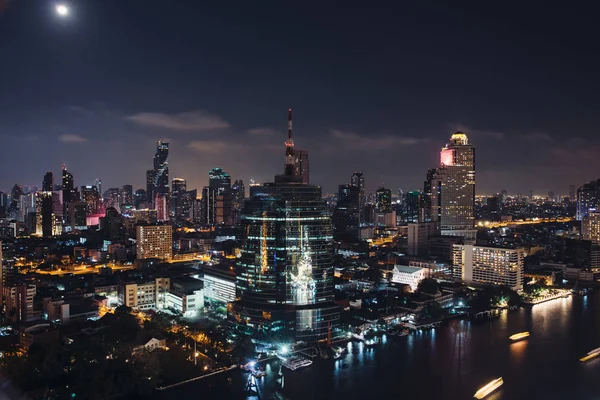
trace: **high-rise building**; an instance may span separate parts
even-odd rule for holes
[[[404,218],[403,218],[406,223],[417,223],[423,220],[420,214],[421,206],[421,193],[418,191],[410,191],[405,193],[404,210]]]
[[[98,214],[101,208],[101,198],[100,194],[98,190],[98,186],[91,186],[81,186],[81,200],[85,203],[87,207],[87,212],[86,210],[88,216]]]
[[[171,214],[174,218],[176,222],[180,222],[186,220],[189,216],[189,208],[187,200],[187,184],[185,179],[179,178],[173,178],[171,186]]]
[[[146,190],[142,189],[138,189],[135,191],[134,198],[134,205],[136,209],[140,209],[139,208],[142,203],[148,203]]]
[[[524,268],[524,262],[525,252],[523,248],[513,249],[454,244],[453,249],[453,274],[454,278],[459,279],[468,284],[473,283],[477,283],[501,285],[507,286],[514,290],[523,290]]]
[[[598,209],[600,202],[600,179],[588,182],[582,186],[577,190],[577,205],[576,218],[580,221],[591,212],[595,211]]]
[[[51,192],[54,190],[53,172],[46,172],[43,179],[42,187],[42,191]]]
[[[358,231],[360,220],[360,190],[357,186],[345,184],[347,185],[339,185],[338,192],[338,199],[334,213],[332,217],[334,232],[336,239],[341,239],[341,235],[349,235],[355,238],[358,236]]]
[[[96,179],[94,183],[94,186],[99,195],[99,200],[102,200],[103,196],[102,187],[102,182],[100,179]]]
[[[359,206],[361,210],[361,211],[365,204],[366,200],[365,186],[365,182],[364,177],[362,172],[354,172],[352,176],[351,177],[351,185],[357,187],[359,190]]]
[[[54,220],[53,215],[53,200],[51,191],[41,191],[36,193],[36,204],[35,208],[36,222],[36,235],[46,237],[51,237],[53,233]]]
[[[6,316],[6,320],[13,322],[30,321],[35,319],[40,315],[34,311],[34,298],[36,294],[36,286],[24,284],[18,284],[14,285],[8,285],[3,287],[3,295],[5,300]]]
[[[68,172],[65,165],[63,163],[62,168],[62,194],[63,210],[63,214],[66,214],[66,210],[67,204],[76,201],[80,201],[79,194],[74,184],[74,178],[72,174]]]
[[[423,222],[419,223],[408,223],[408,242],[407,255],[418,256],[428,256],[428,243],[429,237],[434,235],[436,232],[436,224],[433,222]]]
[[[584,216],[582,222],[582,238],[593,242],[596,244],[600,244],[600,212],[593,211],[588,213],[588,215]]]
[[[134,205],[133,186],[127,184],[122,186],[122,195],[121,193],[122,204],[130,205]]]
[[[295,169],[296,168],[295,174],[302,177],[302,182],[305,184],[309,184],[309,158],[308,151],[304,150],[296,149],[294,151],[296,161]]]
[[[231,195],[231,176],[220,168],[214,168],[209,171],[209,185],[203,188],[202,198],[203,202],[203,207],[205,214],[203,219],[206,224],[213,225],[219,223],[217,220],[217,197],[223,195],[227,192],[230,197]],[[228,210],[226,214],[230,215],[232,211]],[[228,206],[231,207],[231,201],[229,201]],[[225,202],[221,204],[226,207]]]
[[[442,150],[440,154],[441,162],[433,178],[432,185],[432,220],[438,222],[442,235],[462,236],[469,239],[475,239],[476,231],[474,226],[475,220],[475,148],[470,144],[466,135],[461,132],[456,132],[451,136],[450,141]]]
[[[146,198],[145,202],[149,204],[153,204],[154,198],[154,187],[155,171],[153,170],[147,170],[146,173]]]
[[[391,190],[383,187],[376,190],[376,202],[375,204],[377,212],[382,213],[390,213],[392,210],[392,199]]]
[[[279,334],[310,342],[326,339],[329,331],[339,325],[339,307],[334,303],[333,280],[333,255],[331,219],[326,202],[322,199],[320,187],[303,184],[301,176],[296,175],[294,148],[291,130],[291,113],[290,109],[284,174],[275,176],[275,182],[258,186],[251,186],[250,197],[246,200],[241,220],[243,236],[243,245],[238,265],[237,284],[237,299],[230,307],[230,320],[242,324],[256,331],[265,331],[271,336]]]
[[[232,206],[233,204],[234,209],[239,210],[243,207],[243,203],[245,198],[245,186],[243,180],[235,180],[234,184],[232,186],[233,202]]]
[[[157,149],[153,160],[154,166],[154,185],[153,189],[154,199],[156,199],[156,194],[165,194],[168,200],[169,190],[169,176],[168,159],[169,143],[162,141],[157,141]]]
[[[576,186],[572,184],[570,185],[569,186],[569,200],[573,202],[576,201]]]
[[[145,259],[154,258],[164,260],[171,260],[172,256],[172,227],[169,225],[138,225],[136,228],[137,246],[137,250],[136,254],[138,259]]]
[[[157,220],[160,222],[164,222],[169,220],[170,212],[168,204],[167,194],[161,193],[156,193],[154,202],[155,208],[157,215]]]
[[[107,191],[107,195],[105,199],[105,204],[106,208],[112,207],[116,210],[120,210],[120,206],[122,202],[122,190],[118,188],[109,188]]]

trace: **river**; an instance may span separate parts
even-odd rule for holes
[[[283,380],[279,379],[280,362],[275,360],[266,365],[268,376],[256,380],[262,399],[270,399],[276,391],[289,399],[419,399],[471,399],[476,390],[494,378],[503,377],[504,385],[486,399],[493,400],[542,399],[600,399],[600,357],[583,364],[579,362],[579,358],[600,345],[600,292],[586,296],[555,300],[526,309],[503,313],[499,319],[481,323],[474,323],[464,320],[453,320],[437,329],[404,337],[384,337],[381,345],[368,350],[362,343],[350,342],[343,361],[317,360],[309,367],[296,371],[283,370]],[[240,399],[257,397],[247,397],[244,389],[249,376],[238,370],[221,376],[192,383],[163,392],[160,398],[201,399]],[[531,331],[530,339],[510,344],[509,335],[522,331]]]

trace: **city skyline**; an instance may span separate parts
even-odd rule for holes
[[[0,132],[7,153],[0,163],[6,171],[19,164],[18,174],[0,177],[0,188],[6,191],[14,184],[38,184],[40,174],[49,169],[57,175],[64,162],[83,186],[100,177],[108,188],[128,183],[142,188],[149,155],[160,138],[170,142],[170,175],[186,179],[190,188],[203,188],[208,170],[219,166],[244,181],[267,181],[280,160],[263,154],[276,155],[285,129],[285,108],[292,107],[296,114],[296,138],[298,146],[310,152],[313,183],[332,193],[355,170],[364,172],[370,192],[382,183],[391,189],[418,190],[426,169],[435,164],[437,152],[456,129],[463,130],[478,148],[478,193],[508,192],[565,192],[570,184],[578,186],[597,177],[592,171],[600,167],[593,142],[597,121],[593,115],[597,56],[586,50],[591,37],[579,21],[587,16],[549,7],[520,6],[518,12],[486,5],[464,10],[461,6],[413,5],[384,14],[379,10],[334,9],[324,6],[316,17],[306,5],[297,9],[271,8],[259,13],[240,4],[240,13],[188,4],[166,9],[152,0],[143,8],[109,2],[88,5],[72,4],[69,16],[58,20],[48,2],[10,3],[0,15],[0,51],[6,55],[5,74],[0,79],[5,95],[0,103],[3,115]],[[164,36],[140,35],[120,17],[124,13],[141,22],[143,28],[160,25]],[[297,28],[284,31],[283,22]],[[110,154],[111,164],[102,162]],[[96,49],[84,57],[88,48]]]

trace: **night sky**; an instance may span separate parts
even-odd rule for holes
[[[335,8],[331,2],[229,2],[129,0],[64,1],[72,10],[66,19],[55,13],[55,2],[38,0],[11,0],[0,13],[0,189],[7,190],[15,183],[40,186],[44,172],[51,169],[58,176],[62,162],[74,175],[76,185],[92,184],[97,177],[103,180],[103,189],[128,184],[145,187],[145,170],[150,169],[157,139],[170,140],[170,177],[187,178],[189,189],[205,186],[209,169],[219,165],[235,179],[265,181],[282,172],[288,107],[294,109],[294,136],[297,147],[310,151],[311,181],[332,192],[356,170],[363,171],[370,191],[383,184],[394,191],[420,189],[427,170],[438,165],[439,151],[456,128],[464,131],[477,149],[477,192],[567,192],[569,186],[600,177],[599,117],[600,103],[600,28],[593,8],[557,7],[541,2],[390,2],[390,7],[363,8],[372,2],[337,2],[345,8]]]

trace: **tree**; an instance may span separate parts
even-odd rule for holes
[[[417,292],[430,295],[434,295],[439,292],[439,284],[436,279],[430,278],[423,278],[419,283],[417,288]]]

